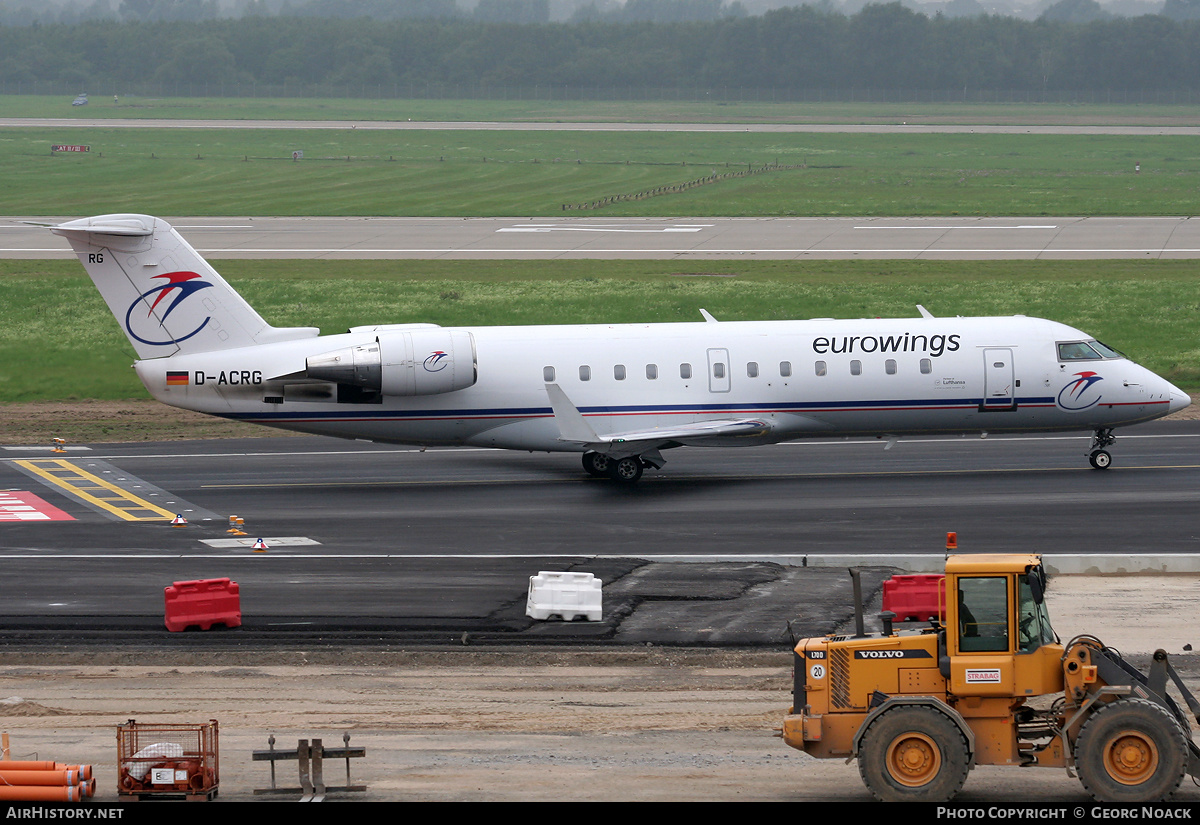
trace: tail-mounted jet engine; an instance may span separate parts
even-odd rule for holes
[[[415,396],[432,395],[465,389],[475,384],[477,379],[477,363],[473,336],[469,332],[434,328],[381,334],[371,343],[341,349],[306,358],[306,374],[308,378],[372,390],[387,396]]]

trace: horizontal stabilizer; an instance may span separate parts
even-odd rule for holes
[[[154,235],[154,219],[140,216],[101,216],[72,221],[51,227],[53,233],[69,238],[73,237],[82,240],[87,240],[89,235],[96,234],[100,235],[142,237]]]

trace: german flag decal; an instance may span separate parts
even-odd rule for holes
[[[187,386],[189,383],[189,373],[186,371],[168,371],[166,374],[166,386]]]

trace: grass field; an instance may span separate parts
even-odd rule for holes
[[[658,100],[634,101],[559,100],[537,99],[485,100],[250,98],[150,98],[122,95],[114,102],[110,93],[92,95],[88,107],[71,107],[71,96],[0,95],[0,116],[4,117],[335,120],[354,121],[577,121],[581,122],[786,123],[893,124],[900,123],[1065,125],[1200,125],[1200,109],[1184,105],[1033,103],[808,103],[761,101]]]
[[[424,321],[448,325],[563,323],[696,321],[702,306],[723,320],[825,317],[916,317],[917,302],[939,315],[1027,314],[1059,320],[1089,332],[1187,389],[1200,388],[1200,351],[1193,332],[1200,327],[1200,299],[1191,262],[747,262],[658,262],[224,261],[216,265],[268,321],[278,326],[316,326],[337,333],[352,325]],[[129,366],[136,357],[100,297],[74,261],[0,261],[0,397],[12,402],[84,398],[105,399],[142,398],[145,394]]]
[[[657,216],[1160,215],[1193,214],[1200,182],[1200,160],[1195,137],[1178,136],[931,135],[579,132],[171,129],[107,129],[65,126],[48,129],[0,129],[0,215],[79,215],[126,211],[168,215],[561,216],[565,208],[705,179],[702,185],[571,213],[608,216]],[[91,153],[50,153],[51,144],[90,144]]]
[[[1194,138],[1109,136],[475,132],[469,131],[107,129],[65,124],[54,128],[0,129],[0,214],[73,216],[124,211],[179,215],[563,216],[563,204],[581,204],[717,175],[719,179],[682,191],[567,214],[602,216],[945,215],[1184,215],[1194,213],[1200,161]],[[701,306],[723,319],[913,316],[917,302],[942,315],[1030,314],[1059,320],[1090,332],[1194,393],[1200,386],[1200,299],[1192,262],[676,262],[397,262],[227,261],[217,265],[274,325],[316,325],[329,332],[372,322],[432,321],[446,325],[552,323],[696,320]],[[0,98],[0,114],[12,117],[282,118],[336,120],[544,120],[727,122],[1200,124],[1200,113],[1188,107],[631,103],[517,101],[103,100],[76,111],[60,99]],[[145,397],[129,365],[135,356],[97,294],[75,262],[0,262],[0,398],[7,402]],[[89,143],[90,154],[49,154],[51,143]]]

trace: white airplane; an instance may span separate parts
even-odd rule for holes
[[[934,318],[921,307],[921,318],[747,322],[719,322],[702,309],[704,321],[693,323],[445,328],[419,323],[354,327],[342,334],[320,336],[318,328],[273,328],[164,220],[142,215],[115,213],[52,226],[52,231],[67,238],[139,355],[134,367],[149,392],[162,403],[218,416],[309,433],[413,445],[468,445],[532,451],[580,452],[587,473],[635,483],[647,467],[662,467],[662,450],[673,447],[758,445],[812,437],[968,433],[1094,430],[1090,461],[1097,470],[1110,466],[1114,428],[1158,418],[1190,405],[1191,399],[1176,387],[1079,330],[1055,322],[1021,316],[988,318]]]

